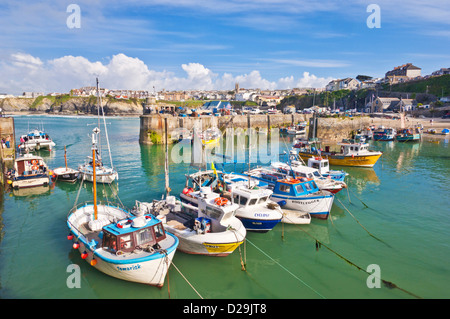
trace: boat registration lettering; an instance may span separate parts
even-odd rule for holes
[[[305,201],[299,201],[293,200],[292,202],[297,204],[308,205],[315,203],[318,203],[319,201],[319,199],[313,199],[315,200]]]
[[[254,213],[254,216],[257,217],[269,217],[269,214],[263,213]]]
[[[136,264],[136,265],[124,267],[120,266],[116,266],[117,270],[122,271],[129,271],[141,269],[141,265],[140,264]]]

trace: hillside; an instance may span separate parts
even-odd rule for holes
[[[443,75],[424,79],[396,84],[391,87],[387,84],[383,85],[383,89],[386,91],[398,92],[417,93],[425,93],[432,94],[438,97],[450,95],[450,75]]]

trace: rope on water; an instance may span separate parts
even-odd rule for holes
[[[172,260],[172,263],[171,263],[183,278],[196,293],[201,299],[204,299],[193,286],[186,278],[176,266]]]
[[[303,229],[303,228],[296,224],[293,224],[296,226],[302,231],[314,240],[315,240],[315,247],[317,251],[323,246],[324,247],[345,261],[349,264],[362,271],[369,275],[373,276],[373,274],[367,271],[361,267],[357,265],[351,261],[324,244],[316,238]],[[396,288],[418,299],[422,299],[421,297],[414,294],[404,289],[399,287],[395,284],[389,281],[379,278],[383,283],[385,286],[391,289]]]
[[[284,270],[287,272],[310,289],[315,293],[321,297],[321,298],[326,299],[326,298],[313,288],[297,276],[291,272],[290,271],[275,260],[266,253],[263,251],[253,243],[247,239],[246,240],[267,257],[274,262]]]
[[[372,237],[388,246],[388,247],[392,248],[391,246],[382,240],[378,238],[369,232],[354,216],[346,207],[339,199],[340,198],[335,197],[346,211],[350,214],[359,225]]]

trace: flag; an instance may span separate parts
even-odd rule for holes
[[[215,175],[217,175],[217,173],[213,162],[211,162],[211,168],[214,172]]]

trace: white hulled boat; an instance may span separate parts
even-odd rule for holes
[[[37,186],[48,185],[50,181],[48,168],[42,157],[27,153],[17,158],[14,163],[14,168],[8,172],[6,176],[9,184],[14,188],[22,188],[33,187]]]
[[[93,267],[106,274],[119,279],[161,287],[164,283],[165,278],[179,243],[178,239],[170,233],[166,233],[160,220],[151,215],[137,212],[133,215],[120,205],[108,204],[97,204],[95,174],[96,174],[95,155],[97,151],[93,143],[93,167],[94,173],[93,186],[94,202],[82,204],[74,207],[69,213],[67,219],[67,225],[70,231],[68,239],[75,241],[73,247],[81,252],[81,258],[86,260]]]
[[[19,150],[28,151],[33,151],[43,149],[48,149],[50,152],[55,145],[56,145],[49,136],[48,134],[41,130],[35,129],[20,137],[20,143],[18,146]]]

